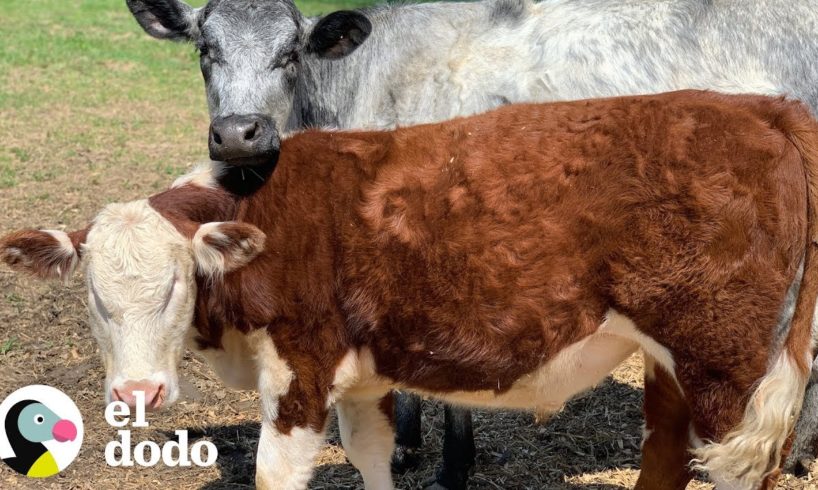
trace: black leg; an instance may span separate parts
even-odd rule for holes
[[[791,453],[784,464],[784,470],[799,476],[804,476],[809,472],[809,468],[812,462],[816,457],[816,451],[818,444],[818,362],[814,361],[811,376],[806,389],[803,407],[794,431],[795,436]]]
[[[435,488],[444,488],[448,490],[465,490],[469,476],[475,465],[475,451],[471,412],[467,409],[453,407],[445,405],[445,431],[443,445],[443,464],[437,474]]]
[[[403,473],[418,466],[419,460],[416,452],[422,444],[421,435],[421,400],[419,396],[408,393],[395,392],[396,439],[396,446],[392,461],[392,471],[399,473]]]

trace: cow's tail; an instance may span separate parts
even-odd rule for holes
[[[769,99],[763,105],[773,127],[782,131],[798,151],[806,174],[808,236],[802,267],[792,286],[795,308],[786,338],[775,359],[771,359],[767,373],[757,384],[747,403],[742,421],[718,443],[710,443],[695,451],[694,468],[709,472],[714,479],[727,483],[732,487],[751,490],[757,488],[764,478],[780,466],[783,445],[791,433],[801,409],[805,389],[810,373],[813,347],[811,334],[818,288],[818,188],[818,125],[804,105],[791,101]]]

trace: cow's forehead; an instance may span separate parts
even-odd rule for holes
[[[200,19],[200,26],[203,31],[220,36],[232,35],[240,37],[251,35],[255,37],[276,37],[286,33],[291,33],[296,31],[300,28],[301,16],[293,3],[287,0],[222,0],[217,2],[211,2],[204,10]]]
[[[90,273],[95,277],[106,276],[112,279],[127,277],[136,280],[140,278],[152,278],[172,275],[182,262],[190,261],[188,249],[189,241],[174,227],[172,223],[151,207],[148,200],[139,200],[126,203],[109,205],[98,214],[89,232],[84,248],[84,252]]]

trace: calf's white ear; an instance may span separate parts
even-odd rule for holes
[[[265,234],[255,226],[245,223],[233,221],[229,222],[213,222],[200,225],[193,238],[193,253],[199,271],[202,275],[212,277],[219,277],[226,273],[236,270],[248,264],[260,254],[264,249],[266,238]]]
[[[87,236],[88,229],[68,233],[56,230],[25,230],[14,232],[0,239],[0,259],[12,268],[43,279],[57,279],[68,280],[80,262],[80,249]]]

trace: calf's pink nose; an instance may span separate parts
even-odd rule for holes
[[[52,434],[55,440],[59,442],[74,441],[77,435],[77,428],[71,421],[63,419],[58,421],[52,428]]]
[[[156,410],[160,408],[165,398],[165,388],[163,384],[140,379],[139,381],[126,381],[123,385],[112,388],[112,399],[115,401],[122,401],[132,408],[136,406],[137,401],[136,394],[139,391],[144,392],[145,405],[147,410]]]

